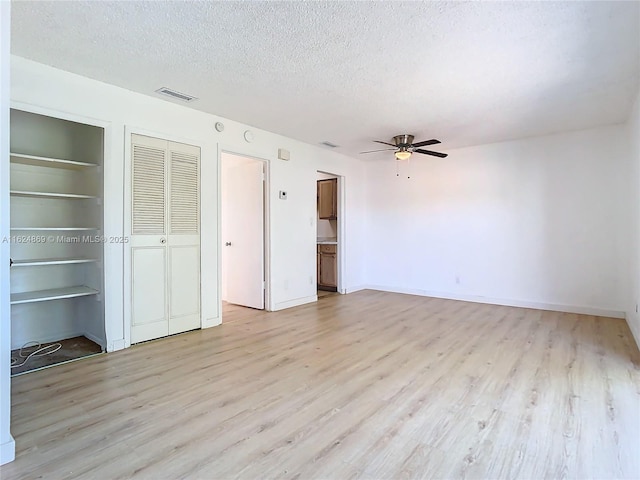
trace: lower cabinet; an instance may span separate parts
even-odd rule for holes
[[[317,254],[318,258],[317,262],[318,278],[317,282],[318,286],[318,289],[324,290],[337,291],[337,246],[333,244],[322,244],[318,246]]]

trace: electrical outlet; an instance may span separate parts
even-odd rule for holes
[[[313,283],[313,276],[309,276],[309,284],[312,285]]]

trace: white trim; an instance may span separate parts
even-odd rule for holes
[[[100,127],[105,129],[111,126],[113,122],[62,111],[18,101],[10,101],[10,108],[27,112],[51,117],[64,120]]]
[[[346,236],[345,232],[346,228],[346,176],[340,175],[337,182],[338,190],[338,203],[337,207],[338,211],[338,215],[337,226],[338,230],[337,239],[338,243],[337,247],[338,257],[338,274],[337,291],[341,294],[346,294]]]
[[[0,465],[13,461],[15,457],[15,442],[10,432],[11,420],[11,385],[10,374],[11,334],[10,287],[9,258],[10,256],[9,243],[1,243],[0,248],[0,392],[0,443]],[[10,88],[10,58],[11,2],[0,1],[0,235],[4,237],[10,235],[9,180],[9,140],[10,122],[9,118]]]
[[[0,465],[3,465],[7,463],[12,462],[15,458],[15,441],[11,435],[9,435],[10,440],[0,445]]]
[[[271,311],[277,311],[302,305],[309,303],[317,302],[318,298],[316,294],[312,296],[303,297],[275,304],[275,308]]]
[[[357,286],[348,287],[345,289],[345,293],[347,294],[352,293],[370,288],[366,285],[355,285]]]
[[[463,295],[444,292],[438,292],[416,289],[377,285],[367,285],[366,289],[396,293],[406,294],[430,297],[479,303],[497,305],[552,311],[616,318],[625,318],[624,312],[616,310],[604,309],[596,307],[580,306],[559,304],[511,299],[507,299],[469,295]]]
[[[627,324],[631,332],[637,347],[640,349],[640,329],[636,329],[636,327],[637,323],[633,321],[633,313],[632,316],[625,315],[626,321]]]
[[[343,294],[347,294],[346,279],[346,226],[346,175],[339,174],[324,170],[316,170],[316,174],[319,173],[334,176],[337,180],[337,240],[337,292]],[[317,211],[316,213],[316,235],[317,233]],[[317,252],[316,247],[313,252]]]
[[[97,344],[100,345],[104,353],[106,350],[106,348],[101,339],[92,334],[87,332],[82,332],[84,333],[79,336],[83,336]]]
[[[221,324],[222,323],[221,316],[217,316],[219,317],[210,318],[206,319],[203,323],[201,327],[203,329],[217,326]]]
[[[115,341],[110,344],[108,344],[107,351],[108,352],[113,352],[124,349],[126,348],[124,339],[120,339]]]

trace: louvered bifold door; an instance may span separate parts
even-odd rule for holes
[[[169,142],[169,185],[168,192],[169,200],[168,216],[169,307],[169,334],[195,329],[200,327],[200,162],[200,148],[179,143]]]
[[[138,135],[132,135],[131,168],[131,269],[132,277],[131,342],[135,343],[168,335],[169,331],[168,313],[167,250],[167,190],[168,182],[167,141]]]

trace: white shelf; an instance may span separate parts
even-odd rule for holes
[[[69,287],[20,293],[11,294],[10,304],[21,304],[39,302],[60,299],[65,299],[99,294],[99,291],[85,286],[77,286],[73,287]]]
[[[22,154],[16,153],[10,153],[10,158],[12,163],[18,163],[28,165],[51,167],[55,168],[76,169],[80,169],[90,167],[96,167],[99,165],[91,163],[71,160]]]
[[[55,265],[76,264],[97,262],[97,259],[85,258],[44,258],[42,259],[18,260],[13,260],[12,267],[44,266],[45,265]]]
[[[10,194],[14,196],[34,197],[51,198],[59,198],[82,199],[93,199],[98,198],[95,196],[81,194],[49,192],[31,191],[14,190],[10,190]]]
[[[11,227],[10,230],[17,231],[97,231],[101,229],[98,227]]]

